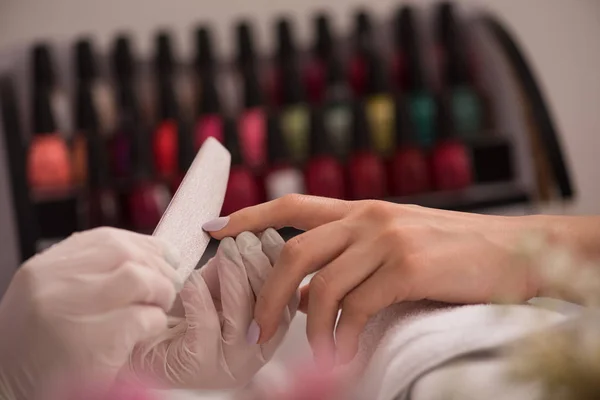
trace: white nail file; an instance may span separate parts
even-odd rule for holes
[[[181,261],[177,271],[183,284],[196,267],[210,241],[210,237],[202,228],[203,224],[215,218],[219,217],[225,196],[229,175],[231,159],[230,152],[215,139],[211,137],[206,140],[198,152],[182,182],[154,231],[153,236],[163,239],[177,247],[181,255]]]

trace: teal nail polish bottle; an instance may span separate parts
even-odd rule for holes
[[[435,123],[437,116],[437,106],[435,100],[428,90],[423,72],[423,65],[421,56],[417,30],[415,27],[414,16],[414,12],[411,7],[405,6],[399,9],[396,15],[395,22],[396,42],[400,49],[406,70],[408,96],[407,97],[408,108],[411,124],[414,128],[417,144],[423,147],[428,147],[432,146],[435,139]]]

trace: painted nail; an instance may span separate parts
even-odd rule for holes
[[[202,226],[202,229],[208,232],[214,232],[218,231],[222,229],[229,223],[230,218],[231,217],[228,216],[224,217],[220,217],[207,222]]]
[[[260,336],[260,327],[255,320],[253,320],[250,325],[247,332],[246,339],[248,344],[257,344]]]

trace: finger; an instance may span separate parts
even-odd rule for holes
[[[349,246],[351,238],[349,231],[339,222],[327,224],[297,236],[288,241],[282,250],[281,255],[264,285],[258,297],[255,312],[255,319],[262,331],[258,343],[263,343],[270,339],[277,330],[282,313],[296,293],[299,286],[305,276],[321,268],[339,255]]]
[[[243,232],[236,238],[235,242],[244,263],[250,284],[256,298],[257,297],[272,270],[271,262],[263,250],[261,241],[253,233],[247,232]]]
[[[272,266],[274,265],[279,258],[282,250],[285,244],[284,240],[274,228],[269,228],[258,235],[260,239],[262,246],[263,251],[267,256]]]
[[[283,239],[275,229],[270,228],[258,235],[261,241],[263,251],[269,259],[272,266],[274,266],[279,258],[285,243]],[[294,317],[300,302],[300,294],[298,290],[288,304],[288,308],[290,317],[290,321]]]
[[[307,319],[307,339],[315,352],[317,343],[325,352],[334,353],[335,347],[333,334],[340,304],[346,295],[356,288],[377,270],[383,264],[381,246],[369,241],[353,245],[314,276],[310,283]],[[325,357],[330,358],[332,354],[324,354]]]
[[[242,232],[247,231],[258,233],[270,228],[294,227],[303,230],[309,230],[314,228],[342,218],[349,212],[352,203],[340,200],[327,198],[294,194],[285,196],[272,201],[238,211],[223,219],[211,221],[203,226],[214,238],[220,239],[230,236],[234,237]]]
[[[107,278],[101,288],[101,293],[93,297],[98,304],[102,304],[107,309],[111,309],[136,304],[140,304],[155,305],[161,308],[166,312],[172,307],[176,294],[175,288],[169,280],[159,273],[142,265],[130,261],[125,263],[119,268],[112,272]]]
[[[390,264],[385,264],[363,283],[347,295],[342,302],[342,312],[336,330],[336,345],[338,360],[343,364],[350,362],[356,354],[358,350],[359,337],[369,319],[383,309],[406,298],[409,292],[409,284],[398,275]]]
[[[224,341],[226,345],[246,345],[246,334],[253,318],[255,299],[251,286],[244,261],[236,243],[232,238],[226,238],[220,243],[215,259],[217,262],[217,268],[220,287],[220,296],[222,307],[222,333]],[[257,243],[260,245],[257,238],[255,237]]]

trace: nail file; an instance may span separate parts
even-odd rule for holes
[[[176,246],[181,255],[181,261],[177,271],[182,283],[186,281],[189,276],[196,267],[209,243],[210,237],[202,228],[203,224],[219,216],[221,211],[226,191],[230,168],[231,159],[230,152],[215,139],[210,136],[204,143],[197,154],[183,180],[154,231],[153,236],[163,239]]]

